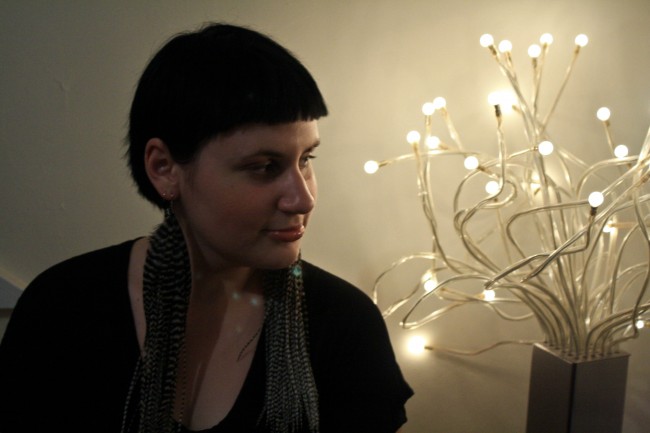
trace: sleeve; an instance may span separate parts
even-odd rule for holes
[[[22,293],[13,311],[0,344],[0,433],[21,433],[49,431],[61,425],[68,432],[87,432],[99,433],[119,431],[124,400],[138,352],[127,290],[124,284],[128,259],[128,243],[121,248],[113,248],[67,260],[48,269],[35,278]]]
[[[376,306],[364,292],[346,284],[340,291],[330,284],[322,290],[330,293],[331,301],[319,301],[326,305],[319,306],[324,314],[320,340],[320,355],[327,361],[320,360],[315,367],[322,376],[316,380],[319,385],[321,428],[322,433],[362,432],[367,433],[394,433],[407,421],[405,403],[413,395],[413,391],[404,378],[395,357],[385,322]]]
[[[25,289],[14,308],[0,345],[0,433],[37,431],[49,424],[39,424],[52,416],[47,410],[54,405],[48,403],[54,398],[60,398],[60,394],[63,390],[63,383],[57,383],[57,361],[56,352],[53,347],[60,338],[60,334],[56,329],[54,312],[58,311],[56,298],[50,297],[46,288],[50,283],[46,276],[37,279]]]

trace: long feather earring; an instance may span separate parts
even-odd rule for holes
[[[300,258],[288,269],[268,272],[265,289],[266,369],[267,382],[264,409],[267,424],[273,433],[289,433],[299,431],[306,422],[310,433],[317,433],[319,429],[318,395],[309,356],[307,313],[303,283],[302,264]]]
[[[143,301],[147,328],[144,345],[144,350],[131,386],[139,388],[138,433],[170,433],[178,430],[180,425],[177,421],[182,421],[182,408],[175,421],[173,415],[174,402],[176,397],[176,381],[179,358],[184,347],[185,325],[191,287],[191,272],[188,252],[182,231],[172,211],[169,207],[165,212],[164,220],[151,235],[149,247],[144,267],[143,288]],[[131,431],[127,426],[133,398],[128,397],[123,424],[123,432]]]

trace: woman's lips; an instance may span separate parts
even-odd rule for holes
[[[279,229],[275,229],[267,230],[268,236],[272,239],[276,241],[288,243],[297,241],[303,237],[305,229],[303,225],[296,226]]]

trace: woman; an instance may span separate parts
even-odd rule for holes
[[[39,275],[20,296],[0,347],[0,433],[44,431],[57,427],[69,432],[151,432],[192,431],[227,432],[396,432],[406,420],[404,404],[412,394],[397,365],[382,318],[367,296],[355,287],[300,258],[300,243],[316,200],[316,182],[311,161],[319,142],[317,120],[328,112],[316,83],[302,64],[285,49],[267,37],[249,29],[223,24],[215,24],[174,37],[153,57],[138,83],[130,113],[128,158],[131,173],[141,195],[165,212],[164,221],[153,234],[67,260]]]

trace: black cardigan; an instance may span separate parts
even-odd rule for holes
[[[52,267],[37,277],[22,294],[13,312],[0,345],[0,433],[40,432],[58,429],[68,432],[118,433],[120,429],[125,399],[139,351],[127,287],[127,273],[133,240],[72,258]],[[413,392],[404,379],[396,362],[385,324],[377,308],[366,294],[343,280],[306,262],[303,271],[309,320],[310,356],[319,395],[321,433],[367,432],[372,433],[394,433],[406,420],[404,405]],[[226,418],[209,432],[264,432],[254,427],[262,406],[265,379],[264,350],[257,350],[251,368],[234,406]]]

